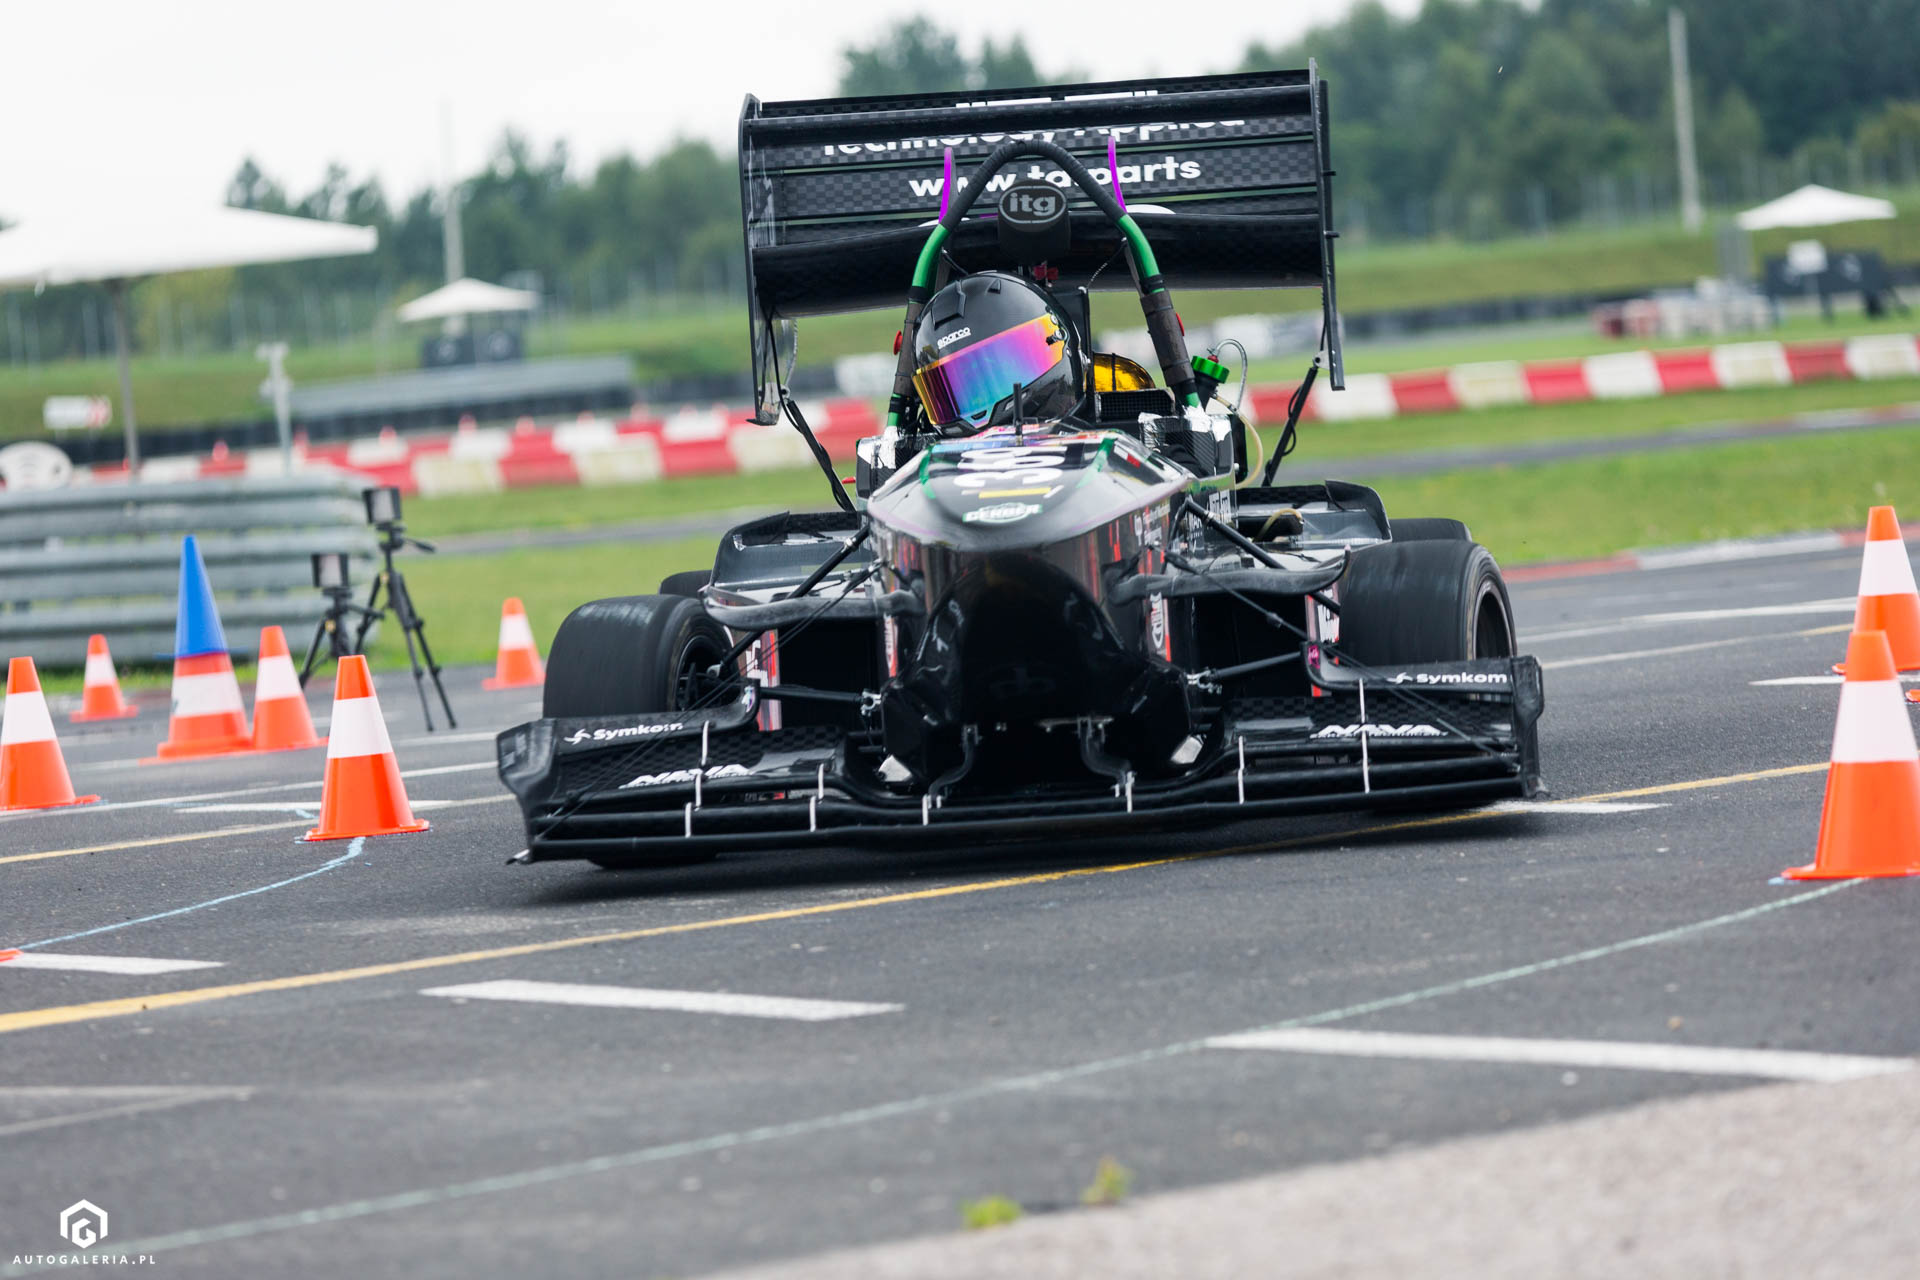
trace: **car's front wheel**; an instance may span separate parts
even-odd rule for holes
[[[549,651],[543,709],[546,717],[612,716],[688,709],[711,704],[725,696],[726,685],[713,681],[706,673],[730,648],[725,630],[708,616],[699,601],[683,596],[649,595],[601,599],[578,607],[562,624]],[[689,856],[653,855],[644,858],[596,857],[591,860],[603,868],[618,870],[684,865],[711,860],[713,852]]]
[[[1350,569],[1339,585],[1341,650],[1369,667],[1512,656],[1516,651],[1511,606],[1503,578],[1490,553],[1479,544],[1453,537],[1438,537],[1430,540],[1396,541],[1355,551]]]

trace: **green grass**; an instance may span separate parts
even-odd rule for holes
[[[1363,467],[1349,477],[1379,487],[1389,511],[1407,515],[1451,515],[1465,520],[1504,564],[1604,555],[1630,549],[1816,528],[1864,526],[1867,507],[1885,502],[1920,511],[1920,433],[1892,428],[1531,465],[1467,468],[1421,476],[1368,478]],[[509,593],[523,597],[543,646],[570,608],[601,595],[649,592],[665,574],[710,562],[710,537],[664,543],[533,549],[500,555],[421,558],[409,564],[409,580],[438,652],[448,662],[491,662],[500,600]],[[376,663],[392,668],[405,662],[397,637],[384,634],[375,652]],[[808,472],[753,477],[759,486],[807,481]]]
[[[1133,1172],[1110,1156],[1103,1156],[1097,1165],[1092,1182],[1082,1190],[1080,1198],[1082,1204],[1091,1207],[1115,1206],[1123,1202],[1131,1192],[1134,1176]]]
[[[405,512],[409,529],[428,539],[455,534],[518,529],[586,528],[632,521],[657,520],[744,508],[763,510],[824,508],[832,503],[823,475],[813,467],[737,476],[695,476],[647,484],[592,488],[563,486],[523,489],[501,494],[456,495],[407,499]]]
[[[1816,528],[1864,526],[1868,506],[1885,503],[1920,512],[1920,432],[1892,428],[1531,465],[1467,468],[1421,476],[1368,478],[1363,467],[1349,478],[1375,484],[1391,513],[1457,516],[1506,564],[1598,556],[1630,549]],[[651,592],[665,574],[710,563],[714,540],[704,537],[657,543],[621,543],[516,551],[494,555],[415,557],[406,566],[410,587],[442,663],[489,665],[493,660],[500,603],[507,594],[522,597],[543,650],[568,611],[600,596]],[[389,626],[374,645],[373,660],[384,669],[403,668],[407,659],[399,635]],[[131,688],[166,684],[165,669],[122,668],[122,684]],[[50,692],[78,692],[79,673],[42,673]],[[753,477],[756,484],[805,483],[808,472]],[[519,519],[509,494],[497,514],[502,522]]]
[[[712,537],[669,542],[600,544],[580,547],[522,550],[495,555],[419,557],[407,561],[404,572],[416,607],[427,623],[426,635],[443,665],[494,662],[501,603],[509,595],[521,597],[543,652],[562,619],[577,605],[604,596],[650,593],[671,572],[711,565],[715,547]],[[407,665],[403,640],[395,628],[386,626],[373,646],[371,656],[376,665],[390,669]]]
[[[970,1230],[980,1230],[1008,1225],[1019,1220],[1025,1213],[1017,1201],[1001,1195],[990,1195],[978,1199],[961,1202],[960,1211],[963,1228]]]
[[[1558,440],[1595,439],[1651,434],[1677,428],[1721,423],[1766,422],[1796,414],[1836,409],[1865,408],[1920,401],[1920,378],[1869,382],[1827,382],[1785,387],[1702,392],[1637,400],[1586,402],[1544,406],[1514,405],[1467,412],[1348,422],[1308,422],[1299,427],[1300,445],[1283,466],[1297,473],[1316,459],[1473,448]]]
[[[1708,337],[1614,339],[1602,337],[1588,329],[1565,324],[1548,324],[1535,333],[1520,329],[1458,342],[1442,336],[1354,343],[1343,349],[1347,373],[1388,373],[1446,368],[1461,364],[1507,360],[1525,361],[1567,359],[1645,349],[1697,349],[1705,346],[1756,340],[1799,342],[1838,340],[1875,333],[1911,333],[1920,329],[1920,315],[1891,316],[1871,321],[1855,310],[1838,314],[1831,323],[1814,316],[1789,316],[1776,328],[1761,332]],[[1301,355],[1254,361],[1250,371],[1251,382],[1296,383],[1304,374],[1309,355]]]
[[[1390,513],[1461,517],[1503,564],[1602,556],[1621,551],[1830,527],[1864,527],[1869,506],[1885,504],[1920,512],[1920,434],[1906,428],[1730,444],[1649,454],[1612,456],[1535,465],[1466,469],[1412,477],[1383,476],[1374,481]]]
[[[1440,241],[1374,246],[1343,240],[1340,252],[1341,304],[1347,314],[1455,302],[1588,291],[1620,292],[1688,282],[1717,270],[1713,227],[1692,236],[1675,226],[1650,224],[1621,230],[1574,230],[1481,243]],[[744,305],[675,300],[643,314],[604,315],[536,326],[529,339],[532,355],[625,353],[642,383],[678,374],[740,371],[746,362]],[[143,429],[265,415],[256,391],[265,367],[246,352],[162,358],[141,355],[134,362],[135,396]],[[38,434],[42,399],[51,394],[115,395],[117,384],[113,363],[106,359],[0,369],[0,438]],[[899,309],[806,319],[801,325],[800,362],[813,365],[846,355],[886,351],[900,322]],[[406,341],[299,348],[289,356],[288,371],[297,382],[313,382],[411,368],[418,353],[411,334]],[[1831,248],[1877,248],[1895,263],[1920,258],[1920,200],[1898,198],[1899,219],[1824,229],[1817,234]],[[1316,291],[1252,290],[1184,293],[1179,304],[1186,320],[1197,325],[1226,315],[1311,310],[1319,305]],[[1137,327],[1138,307],[1125,293],[1096,296],[1096,327]],[[1755,263],[1803,234],[1778,232],[1754,236]],[[1525,340],[1487,358],[1580,353],[1565,346],[1531,351]],[[1376,364],[1371,353],[1357,348],[1348,359],[1354,372],[1393,368],[1391,355]],[[1457,355],[1429,347],[1420,364],[1454,363]]]

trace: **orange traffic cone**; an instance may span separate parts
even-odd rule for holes
[[[1920,671],[1920,594],[1895,511],[1890,505],[1870,508],[1853,632],[1884,631],[1897,672]],[[1844,674],[1844,664],[1836,664],[1834,671]]]
[[[424,831],[429,824],[413,817],[364,655],[343,656],[338,665],[319,825],[301,838],[311,841]]]
[[[138,710],[124,701],[105,636],[98,634],[89,637],[81,707],[70,714],[70,722],[77,723],[135,717]]]
[[[544,682],[544,669],[523,604],[519,598],[509,598],[504,601],[499,633],[496,675],[483,681],[483,688],[490,690],[538,685]]]
[[[262,629],[257,669],[253,718],[253,750],[274,751],[310,748],[323,745],[327,740],[316,735],[307,702],[294,667],[282,628],[275,624]]]
[[[76,796],[55,735],[54,728],[32,658],[22,657],[10,660],[4,709],[0,709],[0,810],[42,809],[98,802],[98,795]]]
[[[1882,632],[1857,632],[1850,638],[1815,862],[1782,872],[1790,880],[1920,875],[1920,756],[1901,695],[1890,650]]]

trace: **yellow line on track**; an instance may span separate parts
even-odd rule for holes
[[[284,822],[245,826],[236,826],[204,831],[43,852],[0,856],[0,864],[16,863],[97,853],[175,844],[310,825],[309,820],[292,820]]]
[[[1580,798],[1584,801],[1608,801],[1682,792],[1738,783],[1801,775],[1827,771],[1829,762],[1822,762],[1774,768],[1710,779],[1686,781],[1604,793]]]
[[[806,918],[905,903],[929,901],[1100,875],[1115,874],[1260,850],[1269,850],[1478,819],[1508,816],[1508,811],[1480,810],[1368,826],[1346,831],[1132,862],[1033,874],[786,909],[424,957],[402,961],[0,1014],[0,1034],[185,1006],[244,996],[300,989],[608,944]],[[1811,772],[1828,767],[1825,763],[1772,769],[1577,798],[1568,803],[1710,788]]]

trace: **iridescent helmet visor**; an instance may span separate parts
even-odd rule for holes
[[[1065,347],[1057,320],[1045,314],[941,358],[919,369],[913,377],[930,421],[939,425],[965,421],[976,424],[1012,393],[1015,385],[1031,385],[1065,359]]]

